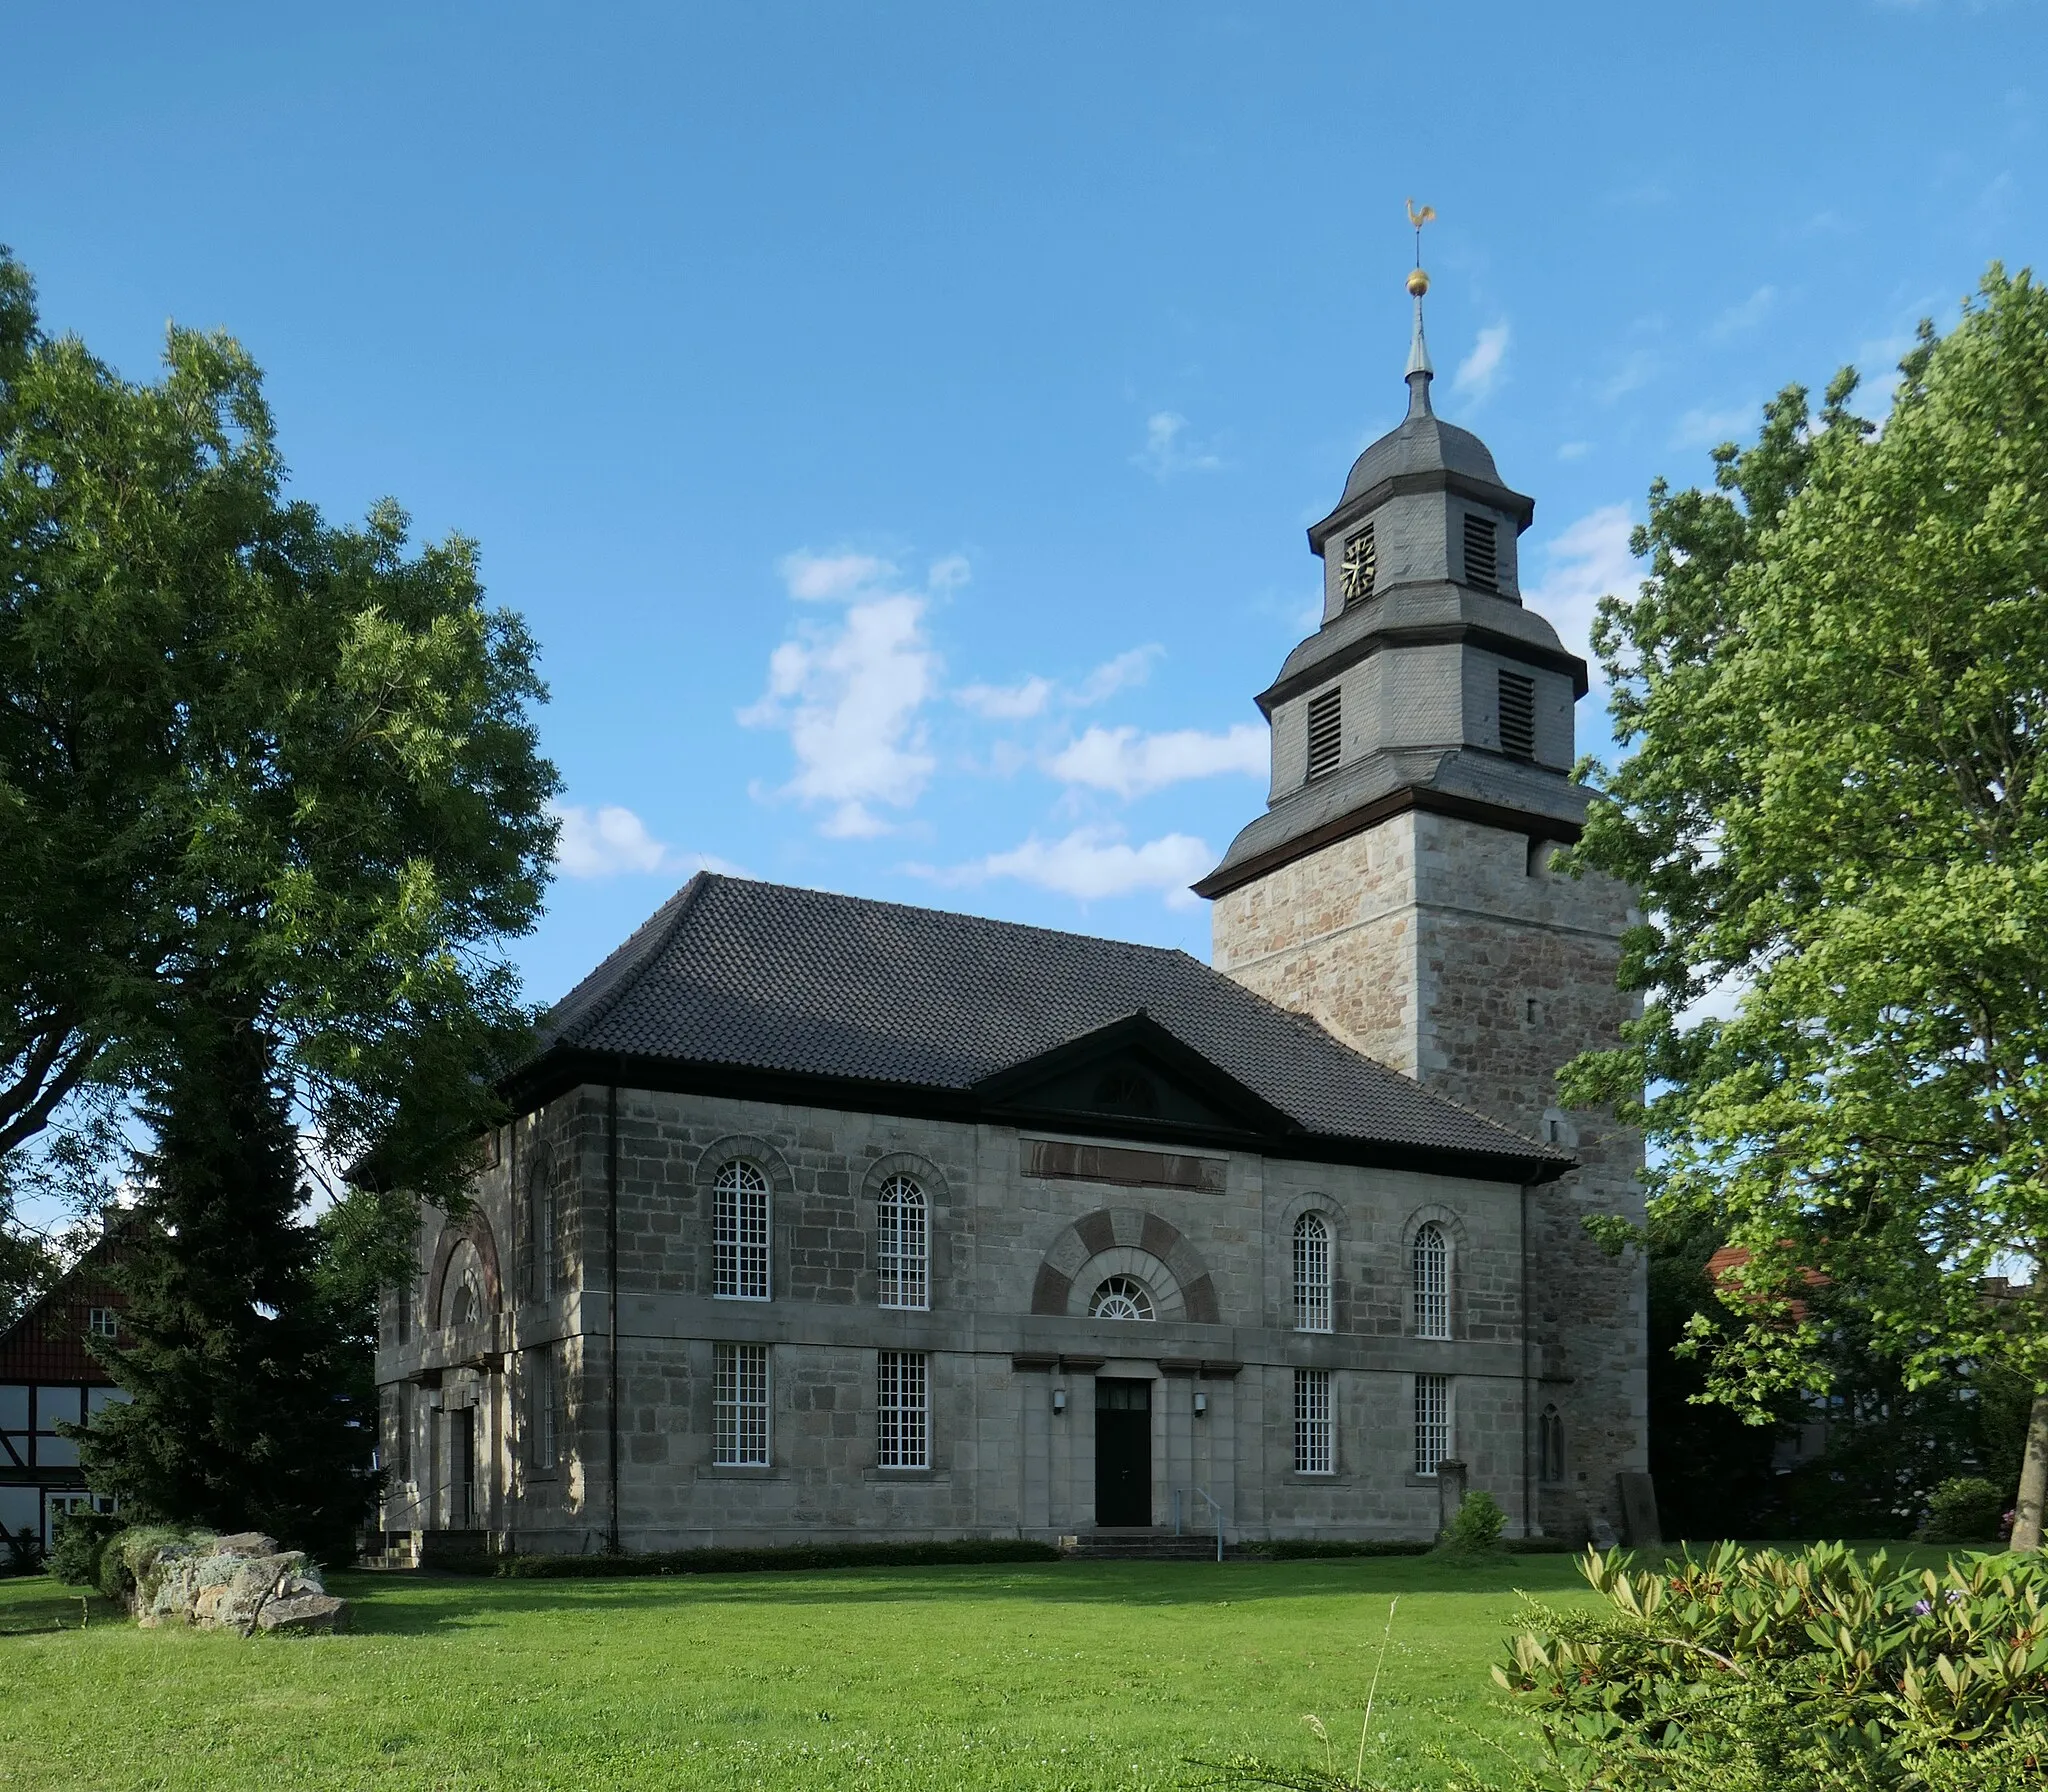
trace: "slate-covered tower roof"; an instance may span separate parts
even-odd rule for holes
[[[532,1102],[579,1083],[606,1082],[1088,1131],[1232,1145],[1310,1159],[1405,1165],[1519,1181],[1544,1181],[1570,1168],[1571,1157],[1488,1120],[1342,1044],[1314,1021],[1277,1006],[1184,953],[981,918],[701,873],[544,1017],[539,1056],[513,1079],[516,1094]],[[1096,1072],[1135,1064],[1157,1088],[1139,1109],[1118,1104],[1131,1079]]]
[[[1586,798],[1567,776],[1574,757],[1573,705],[1589,686],[1584,662],[1565,648],[1548,620],[1522,606],[1516,542],[1533,518],[1533,500],[1503,484],[1490,451],[1477,436],[1436,416],[1421,311],[1428,278],[1418,269],[1409,282],[1415,304],[1407,416],[1356,458],[1335,509],[1308,530],[1309,547],[1324,563],[1325,597],[1321,627],[1289,655],[1274,683],[1256,698],[1272,727],[1272,775],[1267,812],[1244,829],[1196,891],[1211,898],[1408,807],[1437,808],[1560,841],[1578,837]]]

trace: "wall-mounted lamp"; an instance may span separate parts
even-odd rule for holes
[[[1065,1388],[1055,1388],[1052,1392],[1052,1411],[1058,1417],[1066,1412],[1067,1397]]]
[[[1198,1391],[1193,1394],[1193,1407],[1194,1415],[1198,1418],[1205,1417],[1208,1409],[1208,1396],[1206,1392]]]

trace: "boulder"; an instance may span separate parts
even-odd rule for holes
[[[201,1628],[230,1629],[249,1636],[259,1629],[284,1634],[326,1633],[346,1627],[347,1603],[327,1594],[318,1570],[300,1551],[281,1550],[275,1538],[249,1531],[220,1537],[136,1538],[147,1545],[133,1552],[129,1562],[136,1581],[132,1607],[139,1625],[189,1624]]]

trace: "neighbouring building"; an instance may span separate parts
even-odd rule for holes
[[[1326,573],[1324,620],[1258,700],[1273,729],[1270,803],[1196,889],[1214,902],[1214,969],[1182,953],[707,874],[697,877],[548,1015],[538,1056],[506,1084],[519,1118],[496,1134],[466,1214],[426,1219],[417,1283],[388,1301],[380,1360],[390,1532],[481,1534],[523,1551],[1202,1528],[1240,1538],[1429,1536],[1444,1462],[1499,1498],[1514,1530],[1581,1536],[1621,1527],[1621,1481],[1646,1468],[1643,1276],[1593,1245],[1583,1215],[1641,1212],[1637,1137],[1557,1103],[1555,1070],[1583,1048],[1614,1043],[1633,1006],[1614,984],[1630,894],[1601,878],[1554,875],[1552,853],[1578,836],[1587,798],[1568,778],[1585,667],[1520,599],[1515,544],[1533,514],[1477,438],[1434,417],[1418,292],[1408,419],[1356,461],[1337,509],[1309,533]]]
[[[77,1439],[60,1433],[60,1425],[85,1425],[108,1404],[128,1399],[87,1348],[89,1337],[118,1338],[125,1299],[106,1277],[107,1258],[114,1245],[103,1239],[0,1335],[0,1529],[15,1537],[25,1529],[47,1550],[58,1518],[74,1509],[113,1510],[112,1500],[89,1492],[80,1466]]]

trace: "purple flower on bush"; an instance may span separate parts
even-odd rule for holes
[[[1914,1615],[1928,1615],[1932,1610],[1932,1602],[1927,1600],[1921,1600],[1916,1603],[1913,1608]]]

